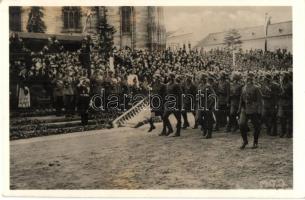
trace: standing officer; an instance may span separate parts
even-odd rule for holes
[[[243,150],[248,143],[247,135],[248,129],[248,120],[250,119],[254,127],[254,136],[253,149],[258,148],[258,140],[260,132],[261,125],[260,118],[262,105],[261,94],[258,88],[254,83],[254,76],[253,72],[248,72],[246,83],[242,90],[240,102],[239,106],[240,120],[240,128],[241,134],[243,141],[243,145],[239,148]]]
[[[224,127],[227,123],[227,117],[228,113],[227,111],[227,107],[229,103],[230,91],[230,84],[226,79],[226,74],[223,70],[220,75],[220,79],[218,85],[217,91],[218,101],[218,109],[217,116],[216,129],[218,129]]]
[[[293,137],[292,136],[292,108],[293,110],[292,103],[292,99],[293,101],[292,94],[292,78],[290,78],[290,76],[287,72],[283,74],[283,77],[281,83],[281,88],[279,104],[279,115],[281,127],[281,132],[280,137],[284,137],[285,135],[289,138]]]
[[[262,112],[262,121],[266,124],[267,130],[267,134],[270,135],[274,135],[275,132],[276,131],[271,129],[274,128],[273,124],[275,120],[276,116],[277,107],[276,102],[276,98],[277,86],[273,83],[271,79],[272,79],[271,75],[268,73],[266,73],[264,77],[263,84],[261,84],[261,91],[263,103]],[[272,132],[273,130],[273,134]]]
[[[73,100],[74,94],[74,88],[73,86],[74,82],[72,76],[72,70],[68,70],[68,71],[65,75],[63,79],[64,86],[64,90],[63,90],[65,105],[66,113],[66,117],[72,117],[74,106],[73,108],[73,104],[74,98]]]
[[[60,116],[62,111],[62,109],[64,106],[64,101],[63,97],[64,93],[64,84],[62,74],[61,72],[58,72],[54,80],[53,79],[54,85],[55,87],[53,92],[54,94],[55,104],[56,112],[56,116]]]
[[[90,98],[90,81],[87,77],[87,70],[86,72],[84,69],[83,74],[80,78],[79,82],[77,85],[78,93],[79,97],[78,106],[78,111],[81,117],[81,122],[83,126],[89,125],[88,124],[88,113]]]
[[[203,73],[201,77],[201,86],[200,84],[201,95],[203,92],[203,94],[200,98],[202,99],[200,99],[204,106],[200,105],[200,107],[198,107],[199,111],[199,124],[201,125],[202,135],[207,139],[213,138],[212,137],[213,126],[215,122],[215,121],[213,113],[215,107],[216,101],[216,95],[214,90],[212,86],[214,81],[212,77],[208,77],[207,74]],[[212,96],[215,95],[215,97]]]
[[[180,79],[174,75],[176,74],[170,73],[169,76],[169,82],[167,85],[167,94],[165,98],[165,108],[163,116],[163,122],[165,125],[166,128],[167,126],[168,131],[166,134],[167,136],[174,132],[173,131],[171,124],[169,120],[169,116],[173,113],[177,121],[176,129],[177,129],[175,134],[174,137],[178,137],[180,136],[181,124],[181,100],[182,90],[180,86],[179,80]]]
[[[238,128],[238,123],[237,119],[238,115],[238,110],[239,104],[242,88],[243,87],[240,81],[241,77],[241,75],[237,72],[233,72],[232,75],[232,82],[230,85],[230,100],[229,98],[230,104],[230,110],[228,126],[226,131],[229,132],[231,131],[231,128],[233,128],[233,131],[231,132],[235,132]]]

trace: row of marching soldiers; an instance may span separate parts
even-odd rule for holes
[[[157,93],[162,102],[157,102],[156,98],[151,99],[152,119],[149,120],[150,124],[149,132],[156,128],[153,123],[153,116],[161,116],[163,123],[163,128],[159,136],[168,136],[173,134],[174,138],[180,136],[181,129],[185,129],[190,126],[187,116],[188,111],[194,114],[195,121],[194,130],[200,125],[203,137],[207,139],[212,138],[212,131],[219,131],[234,132],[240,130],[243,142],[240,148],[244,149],[248,143],[248,139],[247,134],[250,130],[247,122],[252,122],[254,133],[254,139],[252,148],[258,148],[258,141],[262,126],[266,126],[266,133],[271,136],[292,137],[292,119],[293,115],[292,98],[292,71],[272,72],[240,72],[234,71],[230,74],[223,71],[217,74],[215,73],[203,72],[193,76],[178,76],[172,73],[165,77],[161,77],[158,73],[154,77],[154,81],[152,85],[152,96]],[[169,119],[170,114],[174,115],[177,121],[175,134]],[[170,105],[168,96],[173,96],[178,99],[175,109]],[[198,104],[200,97],[204,105],[203,108]],[[186,97],[188,96],[194,97],[192,99]],[[280,130],[277,129],[280,123]],[[162,106],[152,106],[157,104]]]

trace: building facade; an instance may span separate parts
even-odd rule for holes
[[[267,38],[265,35],[265,27],[263,26],[250,27],[246,28],[238,29],[238,31],[241,36],[241,40],[242,42],[241,47],[244,51],[254,49],[265,49],[265,40],[267,40],[267,50],[272,51],[279,49],[285,49],[292,53],[292,21],[286,21],[288,22],[283,22],[271,24],[267,26]],[[217,33],[211,33],[197,44],[194,48],[202,48],[207,51],[214,49],[222,49],[225,47],[224,38],[228,32],[219,32]]]
[[[96,33],[99,20],[101,17],[105,17],[105,8],[108,10],[106,15],[108,23],[114,27],[116,31],[114,35],[114,45],[118,48],[128,47],[133,48],[160,49],[165,48],[165,41],[166,43],[163,9],[162,7],[143,7],[137,6],[133,7],[129,6],[123,6],[119,7],[42,7],[43,16],[43,20],[46,26],[45,34],[48,35],[69,36],[82,37],[87,34],[92,34]],[[31,7],[10,7],[9,11],[10,15],[10,31],[20,32],[25,37],[27,37],[27,28],[26,28],[29,18]],[[35,35],[35,32],[30,35]]]
[[[166,40],[166,47],[172,49],[174,51],[184,47],[182,46],[185,45],[187,49],[190,44],[192,48],[195,44],[196,44],[193,39],[194,35],[193,33],[189,32],[179,32],[179,31],[172,33],[168,33]]]

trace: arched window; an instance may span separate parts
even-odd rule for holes
[[[63,13],[64,29],[80,29],[80,22],[81,12],[80,7],[63,7]]]
[[[121,8],[121,22],[122,32],[123,34],[127,34],[131,33],[131,15],[132,11],[131,7],[129,7],[125,6]]]

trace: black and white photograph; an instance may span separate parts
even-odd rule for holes
[[[118,6],[101,5],[91,6],[74,4],[70,6],[12,5],[8,7],[9,32],[8,36],[9,66],[3,65],[9,69],[9,145],[9,187],[10,191],[27,190],[205,190],[240,190],[245,189],[266,190],[292,190],[294,186],[294,94],[293,6],[218,6],[203,5],[197,6],[165,6],[155,5],[140,6],[127,4]]]

